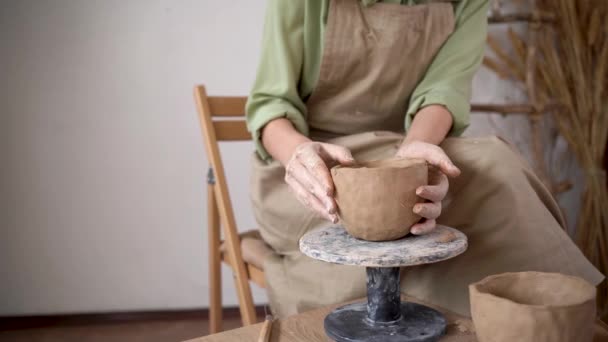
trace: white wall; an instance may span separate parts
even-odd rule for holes
[[[191,94],[194,83],[206,82],[210,94],[245,95],[252,81],[258,59],[265,0],[81,0],[4,0],[0,5],[0,239],[0,315],[190,308],[208,306],[204,183],[207,166]],[[223,148],[238,224],[244,228],[255,226],[248,200],[248,159],[253,147],[249,144],[237,144]],[[525,120],[492,118],[476,115],[470,134],[479,135],[493,131],[508,137],[525,150],[528,136]],[[475,99],[483,102],[522,97],[509,86],[482,69],[475,82]],[[237,304],[230,275],[225,271],[224,291],[226,304]],[[265,302],[264,292],[254,288],[256,301]]]
[[[205,81],[210,94],[246,94],[253,79],[258,57],[265,0],[209,0],[173,1],[155,0],[40,1],[6,0],[0,4],[0,135],[1,139],[0,218],[0,315],[86,311],[131,310],[200,307],[208,305],[204,184],[207,165],[192,99],[192,85]],[[228,177],[236,202],[237,222],[244,227],[255,226],[248,203],[248,160],[252,147],[249,143],[225,148]],[[227,304],[236,304],[231,277],[225,271],[225,298]],[[258,302],[266,300],[260,289],[255,296]]]

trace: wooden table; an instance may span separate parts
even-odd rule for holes
[[[339,305],[334,305],[288,317],[273,322],[270,342],[322,342],[331,341],[325,334],[323,326],[323,321],[326,315],[334,309]],[[432,307],[442,312],[445,316],[448,322],[447,331],[446,335],[440,340],[443,342],[473,342],[477,341],[474,331],[471,319],[448,311],[444,309],[420,301],[410,297],[404,296],[403,299]],[[262,323],[258,323],[253,325],[190,340],[189,342],[257,342]],[[598,321],[596,325],[596,337],[593,342],[601,342],[608,341],[608,326]]]

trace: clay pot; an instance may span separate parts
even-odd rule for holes
[[[332,176],[336,191],[335,196],[339,211],[339,216],[346,230],[356,238],[373,241],[383,241],[399,239],[409,233],[411,226],[419,221],[420,217],[412,212],[414,204],[423,201],[414,193],[419,186],[427,184],[428,174],[427,164],[424,160],[416,159],[390,159],[360,163],[355,166],[337,166],[331,169]]]
[[[595,287],[583,279],[556,273],[521,272],[519,273],[507,273],[491,276],[469,286],[472,317],[478,340],[482,342],[492,341],[544,342],[591,342],[593,337],[596,308],[595,300],[596,292]]]

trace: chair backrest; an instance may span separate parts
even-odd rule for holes
[[[210,117],[217,141],[236,141],[251,140],[251,136],[247,130],[244,118],[245,112],[246,97],[228,97],[206,96],[209,108],[209,111],[203,114]]]
[[[201,126],[201,131],[211,169],[208,178],[209,183],[214,185],[214,194],[217,201],[221,222],[224,226],[227,233],[225,237],[228,243],[238,242],[238,234],[226,181],[224,168],[219,150],[218,141],[237,141],[250,140],[251,136],[247,131],[244,117],[246,97],[208,97],[204,85],[198,85],[193,89]]]
[[[204,144],[207,152],[207,156],[211,166],[208,176],[208,185],[213,188],[211,201],[215,201],[221,224],[223,228],[229,260],[234,272],[237,282],[237,292],[240,302],[252,303],[252,296],[248,281],[248,275],[240,247],[240,241],[226,180],[223,163],[220,155],[218,141],[238,141],[251,140],[251,136],[247,130],[244,115],[245,111],[246,97],[208,97],[204,85],[197,85],[194,90],[194,95],[198,112]],[[252,306],[246,309],[241,304],[241,312],[245,325],[255,323],[255,313]]]

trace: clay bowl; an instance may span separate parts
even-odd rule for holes
[[[408,234],[412,225],[419,221],[420,217],[412,212],[414,204],[423,200],[414,193],[420,185],[426,185],[428,181],[428,169],[426,161],[418,159],[388,159],[360,163],[355,166],[337,166],[332,168],[331,172],[336,191],[335,196],[338,207],[338,214],[346,230],[353,236],[360,239],[372,241],[385,241],[398,239]]]
[[[492,341],[547,342],[565,342],[570,341],[591,342],[593,337],[596,308],[595,300],[596,290],[594,286],[582,279],[557,273],[527,272],[507,273],[487,277],[480,281],[469,286],[472,319],[474,323],[477,336],[480,342]]]

